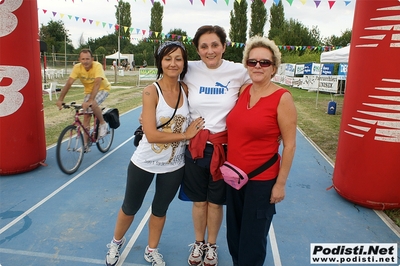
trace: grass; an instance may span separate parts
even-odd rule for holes
[[[294,88],[287,87],[293,95],[298,114],[298,127],[329,157],[332,162],[335,162],[344,96],[330,96],[329,94],[319,93],[317,99],[317,93]],[[137,73],[127,72],[125,76],[117,76],[118,83],[114,84],[115,77],[113,72],[106,71],[107,77],[113,86],[110,94],[103,104],[108,107],[117,107],[121,114],[141,105],[141,91],[146,84],[137,85]],[[73,113],[67,110],[63,110],[59,111],[55,104],[54,98],[51,102],[46,94],[43,96],[45,119],[46,145],[49,146],[55,144],[61,131],[66,125],[71,123],[73,118]],[[83,100],[83,87],[72,87],[64,101],[67,102],[75,101],[79,103]],[[385,212],[400,228],[400,208],[393,210],[386,210]],[[328,115],[327,110],[328,104],[332,98],[337,104],[336,115]],[[67,78],[55,80],[60,84],[64,84]],[[80,85],[79,80],[75,83]]]

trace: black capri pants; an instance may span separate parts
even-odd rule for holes
[[[148,172],[138,167],[130,161],[127,173],[127,180],[125,196],[122,206],[122,211],[127,215],[135,215],[141,207],[145,196],[156,174]],[[184,167],[182,167],[177,170],[170,172],[156,175],[156,185],[154,197],[152,203],[152,213],[154,216],[161,217],[165,216],[169,206],[175,196],[182,181],[184,173]]]

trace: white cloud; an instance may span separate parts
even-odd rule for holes
[[[51,20],[62,20],[70,34],[70,38],[76,47],[82,34],[84,39],[91,38],[97,38],[108,34],[114,32],[113,26],[109,29],[109,24],[116,24],[115,13],[115,6],[118,2],[114,0],[73,0],[37,0],[38,5],[39,23],[46,24]],[[217,4],[212,0],[206,0],[205,6],[198,0],[193,0],[193,5],[187,0],[167,0],[164,6],[163,25],[163,32],[166,33],[171,29],[178,28],[187,32],[188,36],[193,37],[198,27],[206,24],[219,25],[225,28],[227,34],[229,34],[230,22],[230,12],[233,8],[233,0],[230,0],[228,6],[224,0],[219,0]],[[307,27],[318,26],[322,37],[327,37],[334,34],[338,36],[347,29],[351,29],[353,24],[354,10],[355,0],[345,7],[344,1],[337,0],[332,9],[329,9],[328,2],[323,0],[317,9],[313,0],[309,0],[304,4],[298,0],[294,0],[291,7],[287,1],[283,0],[285,16],[286,19],[292,18],[297,20]],[[152,6],[150,0],[127,0],[131,5],[132,26],[136,34],[136,29],[145,30],[148,34],[148,30],[150,23],[150,15]],[[273,2],[272,0],[268,0],[266,6],[268,13]],[[96,21],[105,22],[105,27],[101,24],[96,27]],[[251,0],[247,0],[250,11]],[[265,34],[269,29],[269,24],[267,23]],[[88,19],[84,24],[82,18]],[[141,38],[142,34],[133,37]],[[48,10],[45,15],[42,10]],[[65,14],[62,19],[59,14]],[[93,20],[92,24],[89,23],[89,19]],[[55,17],[51,12],[56,12]],[[74,17],[79,17],[78,22]],[[72,15],[71,19],[67,16]]]

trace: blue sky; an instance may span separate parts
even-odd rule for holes
[[[107,25],[116,23],[114,13],[117,0],[73,0],[37,0],[39,20],[39,24],[47,24],[51,19],[63,21],[70,34],[70,38],[76,47],[82,35],[85,40],[89,38],[97,38],[113,32],[114,28]],[[187,32],[189,37],[193,37],[198,27],[206,24],[219,25],[225,28],[228,35],[230,26],[230,12],[233,8],[233,0],[229,0],[228,6],[225,0],[205,0],[205,6],[198,0],[192,0],[193,4],[188,0],[165,0],[166,4],[161,2],[164,7],[163,26],[163,32],[167,33],[170,29],[179,28]],[[314,0],[293,0],[292,5],[285,0],[283,4],[286,19],[294,18],[307,27],[318,26],[322,36],[327,37],[334,34],[338,36],[347,29],[352,29],[355,5],[355,0],[346,5],[344,0],[337,0],[330,10],[328,0],[321,0],[317,9]],[[150,0],[125,0],[131,4],[132,28],[136,29],[148,30],[150,23],[150,12],[152,5]],[[267,0],[266,5],[268,16],[273,0]],[[146,36],[139,34],[132,37],[139,39]],[[267,35],[269,28],[268,21],[264,31]],[[250,12],[251,0],[247,0]],[[100,21],[100,25],[96,26],[95,21]],[[82,18],[87,18],[86,22],[82,23]],[[101,26],[103,22],[107,23],[106,27]],[[64,13],[63,19],[59,16]],[[94,21],[91,25],[89,19]],[[294,44],[281,44],[285,46]],[[42,10],[47,10],[46,15]],[[52,12],[57,12],[54,17]],[[67,16],[72,15],[72,20]],[[78,22],[74,17],[79,17]]]

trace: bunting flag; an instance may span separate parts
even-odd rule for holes
[[[292,50],[307,49],[311,50],[328,51],[333,50],[338,48],[333,47],[317,46],[319,47],[311,46],[306,46],[302,47],[296,46],[284,45],[278,47],[282,50]],[[170,39],[171,35],[157,32],[148,31],[148,36],[146,36],[147,30],[136,28],[136,35],[142,35],[142,39],[149,40],[151,41],[150,37],[154,37],[158,38],[161,33],[162,38]],[[101,27],[105,28],[107,24],[109,29],[115,28],[117,32],[120,26],[120,25],[111,23],[96,21],[95,26],[103,25]],[[91,26],[94,20],[68,14],[67,16],[70,21],[73,17],[77,23],[81,19],[82,23],[85,23],[88,19]],[[181,40],[188,43],[191,43],[191,38],[187,36],[183,36],[172,34],[172,39]],[[244,47],[245,43],[230,42],[228,46],[237,47]],[[63,19],[65,15],[64,13],[59,13],[55,11],[51,11],[52,16],[55,17],[59,14],[60,18]],[[132,34],[134,30],[133,27],[121,26],[126,34],[128,30]],[[328,0],[329,9],[332,9],[337,0]],[[313,0],[317,9],[320,5],[323,0]],[[348,0],[343,0],[346,7],[353,1]],[[273,0],[273,4],[278,5],[281,0]],[[41,9],[44,15],[48,13],[48,9]],[[294,0],[286,0],[291,7]],[[307,0],[298,0],[304,5],[306,4]],[[204,7],[206,3],[206,0],[200,0]],[[225,0],[226,5],[229,5],[229,0]],[[154,0],[150,0],[151,4],[154,5]],[[268,0],[262,0],[265,5]],[[192,6],[193,4],[193,0],[189,0]],[[212,0],[217,4],[218,4],[218,0]],[[234,0],[240,4],[241,0]],[[123,36],[120,38],[128,39],[127,37]],[[163,3],[166,4],[166,0],[162,0]],[[132,40],[136,40],[139,38],[132,38]],[[147,0],[143,0],[144,4]],[[74,0],[71,1],[74,3]],[[38,11],[40,10],[38,7]]]
[[[333,6],[337,1],[338,0],[331,0],[333,1],[328,1],[329,7],[332,8]],[[278,5],[282,0],[273,0],[274,5]],[[320,0],[314,0],[317,8],[321,2]],[[204,7],[206,4],[206,0],[199,0],[202,4]],[[289,4],[291,7],[294,0],[286,0]],[[344,0],[345,6],[349,5],[352,2]],[[306,0],[299,0],[303,5],[308,1]],[[242,0],[232,0],[237,2],[240,4]],[[164,5],[166,5],[166,0],[161,0]],[[225,0],[226,5],[229,5],[229,0]],[[150,2],[153,6],[154,4],[154,0],[150,0]],[[214,0],[212,1],[216,4],[218,4],[218,0]],[[267,2],[267,0],[262,0],[262,1],[265,5]],[[193,4],[193,0],[189,0],[192,6]],[[143,3],[146,3],[146,0],[143,0]],[[70,0],[72,1],[73,4],[74,2],[74,0]],[[117,3],[120,0],[116,0]],[[65,0],[66,3],[67,0]],[[83,2],[83,0],[80,1]],[[109,2],[109,0],[106,1]],[[254,0],[250,0],[252,1]]]

